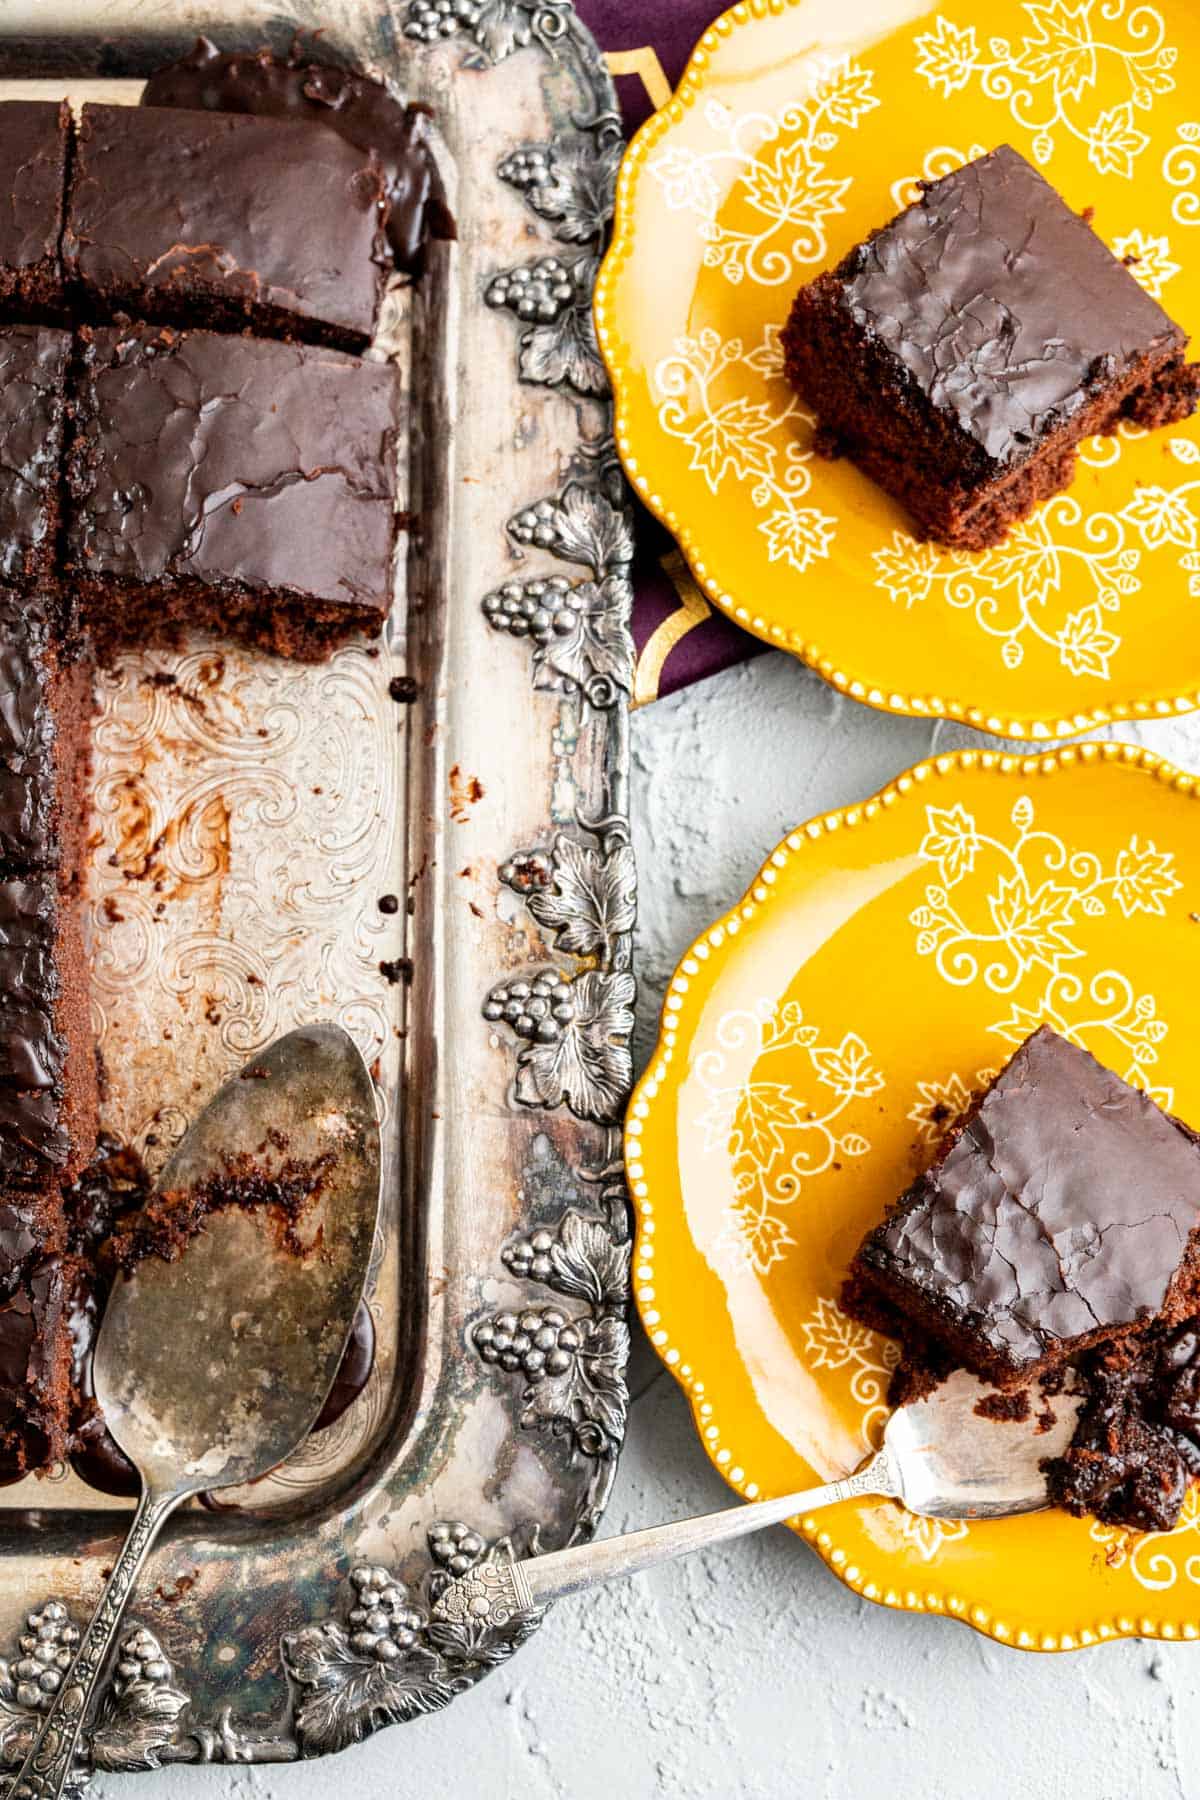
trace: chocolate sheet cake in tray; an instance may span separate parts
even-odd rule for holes
[[[56,543],[99,646],[83,909],[94,1033],[101,1057],[100,1128],[155,1170],[219,1084],[280,1033],[319,1017],[341,1022],[373,1065],[385,1135],[384,1221],[371,1272],[374,1366],[350,1408],[265,1482],[184,1515],[152,1561],[130,1609],[128,1649],[144,1678],[112,1677],[87,1744],[94,1766],[129,1769],[185,1760],[282,1760],[336,1750],[374,1729],[438,1708],[518,1647],[428,1625],[440,1577],[591,1534],[606,1502],[624,1429],[628,1238],[616,1130],[630,1082],[632,871],[626,811],[630,535],[589,309],[620,147],[607,74],[567,0],[452,8],[415,0],[245,5],[17,0],[0,19],[0,101],[62,101],[87,120],[88,191],[61,238],[66,301],[51,256],[17,279],[46,338],[80,296],[63,508],[12,550],[22,572]],[[325,659],[341,532],[361,569],[379,560],[383,485],[356,471],[353,515],[311,488],[313,508],[288,502],[315,598],[267,627],[256,587],[273,579],[237,546],[240,499],[224,526],[135,537],[111,521],[139,501],[140,425],[185,383],[201,413],[223,380],[153,252],[152,193],[138,218],[140,263],[105,211],[105,155],[161,166],[113,109],[138,106],[148,75],[191,56],[155,99],[257,124],[189,125],[190,141],[228,179],[237,144],[287,165],[287,119],[341,112],[342,137],[324,147],[329,179],[382,179],[394,201],[378,325],[364,352],[375,275],[349,293],[277,277],[230,286],[226,257],[202,295],[211,329],[227,332],[246,393],[270,385],[282,409],[318,363],[331,419],[351,359],[377,365],[400,523],[392,608],[378,637],[350,635]],[[21,1677],[23,1635],[69,1647],[123,1535],[128,1506],[61,1462],[0,1489],[0,1683],[0,1765],[19,1760],[47,1686]],[[538,1332],[576,1325],[569,1378],[482,1357],[505,1313]],[[390,163],[363,144],[389,107],[345,72],[384,81],[404,126]],[[405,145],[436,172],[427,231],[414,240],[416,171]],[[403,1586],[409,1610],[385,1656],[368,1638]],[[226,55],[266,45],[275,56],[232,76]],[[178,643],[159,641],[162,608],[184,624]],[[212,493],[223,504],[231,475],[212,468]],[[356,622],[374,622],[349,578]],[[395,417],[385,363],[400,371]],[[225,608],[201,601],[219,579]]]

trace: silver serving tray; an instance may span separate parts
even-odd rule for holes
[[[630,536],[589,310],[621,144],[608,75],[567,0],[287,0],[8,0],[0,13],[0,95],[137,98],[143,76],[206,30],[225,48],[288,47],[294,28],[321,26],[321,54],[352,61],[433,108],[458,242],[433,245],[424,281],[394,293],[383,346],[411,373],[401,502],[416,518],[387,638],[310,670],[198,638],[179,653],[134,653],[100,677],[91,886],[96,1025],[109,1077],[104,1123],[159,1161],[220,1082],[271,1038],[305,1018],[336,1017],[375,1064],[386,1135],[387,1189],[371,1299],[380,1343],[374,1375],[355,1407],[266,1482],[181,1520],[144,1575],[86,1750],[95,1767],[136,1770],[176,1761],[277,1761],[334,1751],[384,1725],[438,1709],[518,1647],[516,1628],[430,1625],[429,1606],[449,1574],[589,1536],[602,1514],[624,1430],[629,1243],[616,1128],[630,1082],[634,875],[627,828]],[[39,1705],[29,1633],[63,1643],[94,1602],[125,1527],[125,1507],[59,1472],[0,1492],[0,1762],[19,1762]],[[412,984],[387,980],[380,962],[411,957]],[[394,676],[415,678],[413,704],[389,694]]]

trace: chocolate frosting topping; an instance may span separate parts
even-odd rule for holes
[[[13,1003],[28,1007],[49,1007],[58,993],[59,982],[53,955],[58,905],[53,878],[0,881],[0,1008]]]
[[[375,152],[383,169],[390,210],[386,230],[398,267],[418,271],[427,238],[455,236],[430,143],[430,118],[424,107],[404,105],[380,83],[347,70],[293,56],[282,60],[264,48],[253,54],[224,53],[202,36],[184,58],[151,74],[142,96],[143,106],[191,108],[265,115],[326,125],[361,151]]]
[[[1185,336],[1089,227],[1016,151],[1005,145],[928,185],[920,200],[850,253],[835,272],[852,318],[900,360],[917,386],[996,465],[1018,465],[1056,428],[1080,409],[1101,385],[1118,379],[1152,348],[1182,347]]]
[[[62,1262],[56,1257],[49,1257],[36,1266],[25,1285],[0,1307],[0,1423],[6,1423],[27,1404],[34,1410],[44,1387],[57,1373],[61,1355],[61,1327],[66,1299],[66,1286]]]
[[[0,861],[21,869],[50,867],[58,860],[59,848],[53,825],[55,812],[54,725],[48,695],[50,646],[48,621],[37,603],[0,592]]]
[[[62,439],[63,391],[71,338],[66,331],[15,325],[0,333],[0,580],[19,580],[31,573],[33,560],[48,544],[57,514],[57,472]]]
[[[378,162],[331,132],[228,113],[85,105],[79,132],[62,248],[66,269],[110,307],[124,302],[144,316],[196,315],[198,301],[261,309],[370,340],[382,290],[387,249],[383,236],[383,178]]]
[[[22,1196],[9,1195],[0,1200],[0,1293],[7,1298],[13,1291],[16,1280],[46,1240],[45,1220],[46,1204],[35,1195]]]
[[[1018,1049],[944,1158],[912,1185],[894,1216],[869,1237],[860,1254],[865,1265],[897,1277],[966,1325],[1009,1366],[1018,1368],[1077,1336],[1151,1317],[1162,1309],[1200,1216],[1200,1148],[1191,1134],[1160,1111],[1153,1101],[1046,1026]]]
[[[0,1087],[0,1153],[6,1173],[12,1181],[33,1181],[43,1176],[48,1168],[61,1170],[70,1159],[71,1145],[58,1092],[51,1089],[9,1089]]]
[[[65,1050],[64,1044],[54,1028],[52,1018],[40,1009],[4,1006],[0,1012],[0,1081],[18,1089],[53,1089],[61,1082]]]
[[[45,702],[45,661],[49,644],[49,629],[45,613],[33,602],[0,592],[0,761],[7,767],[34,761],[40,765],[50,754],[54,738],[53,724]]]
[[[388,609],[391,596],[391,550],[395,526],[393,434],[398,423],[399,391],[395,368],[325,350],[198,331],[182,333],[136,326],[85,333],[76,440],[67,474],[75,501],[68,540],[75,565],[86,572],[149,579],[172,576],[294,591],[317,601]]]
[[[65,102],[8,101],[0,104],[0,178],[3,182],[5,204],[0,209],[0,264],[8,268],[27,268],[57,256],[61,224],[69,111]]]

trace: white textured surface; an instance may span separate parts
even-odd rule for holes
[[[104,1800],[332,1800],[346,1793],[388,1800],[709,1800],[934,1800],[971,1792],[982,1800],[1185,1800],[1200,1793],[1200,1647],[1132,1642],[1053,1658],[1008,1652],[952,1622],[894,1614],[854,1597],[794,1538],[781,1529],[562,1606],[516,1660],[439,1716],[386,1732],[346,1755],[302,1768],[187,1770],[95,1784]],[[841,699],[801,667],[773,654],[634,716],[634,818],[641,884],[639,1064],[652,1044],[662,986],[689,940],[741,894],[766,853],[797,821],[867,795],[929,751],[983,741],[969,731],[882,718]],[[694,1441],[683,1397],[642,1344],[632,1369],[636,1405],[606,1529],[616,1532],[723,1505],[731,1498]],[[1200,772],[1200,714],[1193,719],[1116,731]]]

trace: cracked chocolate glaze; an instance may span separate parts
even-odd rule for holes
[[[57,922],[57,896],[53,880],[35,879],[0,881],[0,1007],[14,1002],[22,1006],[49,1007],[58,993],[58,979],[54,958],[54,941]]]
[[[389,210],[386,232],[398,268],[419,273],[427,239],[455,237],[430,143],[431,121],[426,108],[402,103],[380,83],[354,72],[298,57],[277,58],[265,47],[253,53],[223,53],[209,40],[201,36],[187,56],[151,74],[142,96],[142,105],[264,115],[326,125],[362,152],[375,152],[382,167]]]
[[[50,643],[49,622],[43,609],[37,604],[0,590],[0,762],[5,766],[36,762],[48,769],[54,738],[53,724],[46,702],[46,659]]]
[[[51,1255],[36,1265],[20,1288],[0,1308],[0,1483],[18,1478],[24,1467],[40,1466],[50,1454],[57,1454],[62,1445],[48,1441],[40,1426],[52,1417],[54,1396],[70,1378],[63,1326],[67,1302],[67,1279],[62,1259]]]
[[[70,1137],[64,1122],[60,1094],[54,1089],[11,1089],[0,1089],[0,1156],[8,1178],[14,1182],[38,1180],[48,1168],[61,1170],[69,1160],[71,1148]]]
[[[54,878],[0,882],[0,1081],[16,1089],[50,1089],[61,1081],[65,1048],[54,1026],[55,1003],[60,989],[54,954],[58,921],[58,900]]]
[[[1045,180],[1011,147],[1005,145],[928,185],[919,201],[848,254],[834,273],[853,321],[899,360],[914,383],[997,466],[1016,467],[1105,387],[1119,382],[1145,354],[1183,349],[1187,337]]]
[[[44,1316],[51,1311],[60,1312],[64,1302],[63,1272],[59,1258],[47,1258],[33,1269],[26,1291],[18,1294],[0,1311],[0,1385],[4,1399],[18,1399],[24,1387],[36,1390],[46,1372],[47,1346],[43,1339]]]
[[[0,862],[26,870],[51,867],[59,860],[59,846],[54,821],[56,785],[54,763],[55,728],[50,701],[50,627],[41,604],[0,591]]]
[[[110,311],[124,307],[143,316],[197,320],[209,305],[244,315],[258,330],[287,330],[303,337],[329,330],[350,349],[363,348],[371,337],[390,259],[382,227],[387,206],[379,161],[333,133],[240,114],[88,104],[82,110],[63,240],[64,267]]]
[[[0,330],[0,581],[19,581],[34,575],[51,554],[58,513],[57,473],[63,433],[64,389],[71,335],[63,330],[16,325]]]
[[[203,332],[134,326],[83,330],[75,442],[67,460],[72,505],[68,534],[69,561],[80,574],[140,579],[195,578],[217,588],[230,584],[373,611],[382,623],[390,607],[395,481],[393,442],[401,408],[397,373],[390,364],[366,362],[331,350]]]
[[[76,811],[81,728],[90,707],[83,668],[63,670],[57,656],[58,603],[13,595],[0,588],[0,1163],[5,1179],[4,1201],[22,1184],[35,1183],[45,1196],[89,1154],[94,1126],[96,1064],[88,1027],[75,863],[80,827]],[[47,1241],[57,1232],[57,1196],[42,1222]]]
[[[26,1195],[12,1193],[0,1201],[0,1297],[10,1298],[22,1274],[37,1256],[44,1252],[48,1237],[47,1224],[48,1202],[44,1197],[33,1193]]]
[[[3,202],[0,206],[0,268],[8,271],[29,269],[41,263],[56,264],[61,230],[69,110],[65,102],[9,101],[0,104],[0,181],[3,185]]]
[[[1161,1112],[1153,1101],[1048,1027],[1042,1027],[1019,1048],[942,1158],[906,1192],[895,1214],[870,1234],[859,1254],[863,1267],[884,1277],[887,1294],[903,1307],[905,1289],[931,1303],[1012,1370],[1019,1370],[1091,1333],[1150,1319],[1162,1309],[1200,1216],[1200,1148],[1191,1133]]]

